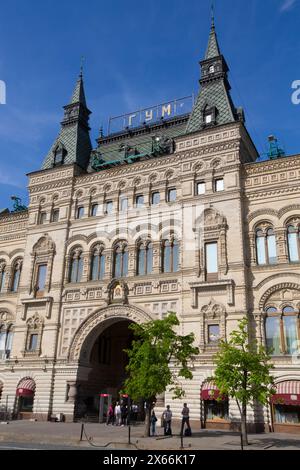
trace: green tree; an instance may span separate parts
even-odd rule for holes
[[[143,399],[146,403],[145,435],[150,436],[150,420],[151,410],[156,399],[156,396],[163,393],[168,386],[173,393],[173,399],[184,396],[184,392],[178,378],[191,379],[193,377],[190,366],[193,356],[199,353],[198,348],[193,346],[194,338],[194,333],[183,336],[178,335],[174,330],[179,325],[179,321],[175,313],[170,312],[167,317],[161,320],[154,320],[141,325],[135,324],[129,325],[134,333],[135,338],[130,349],[126,350],[129,358],[129,362],[127,367],[128,377],[125,382],[124,387],[125,391],[132,399],[136,400]]]
[[[255,401],[263,405],[267,404],[270,396],[275,392],[273,378],[270,373],[274,366],[270,362],[271,358],[264,347],[257,344],[256,340],[249,342],[248,325],[248,320],[245,318],[239,321],[238,329],[231,333],[229,341],[221,341],[219,351],[214,358],[216,366],[214,380],[222,396],[222,394],[232,398],[236,401],[241,417],[241,427],[243,442],[246,446],[248,444],[247,429],[247,405],[253,406]]]

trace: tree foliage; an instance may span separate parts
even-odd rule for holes
[[[179,321],[175,313],[171,312],[167,317],[161,320],[154,320],[141,325],[133,324],[129,326],[133,330],[135,338],[132,343],[131,349],[126,350],[129,360],[127,371],[129,375],[125,382],[125,391],[135,400],[142,398],[147,401],[154,400],[156,396],[164,392],[169,385],[175,399],[184,396],[184,391],[179,382],[179,378],[190,379],[193,377],[190,366],[191,361],[193,356],[199,353],[199,349],[193,346],[194,338],[194,333],[183,336],[177,334],[174,329],[179,326]]]
[[[247,405],[253,406],[255,401],[263,405],[267,404],[270,397],[275,392],[274,385],[274,381],[271,372],[273,366],[270,361],[271,357],[262,345],[258,345],[256,341],[249,341],[248,328],[248,321],[246,317],[238,323],[238,329],[231,333],[229,341],[221,341],[219,351],[214,358],[216,366],[214,377],[215,382],[220,391],[220,395],[227,395],[236,400],[242,419],[242,433],[246,434],[246,421]],[[246,436],[244,441],[247,442]]]
[[[248,322],[246,318],[239,322],[238,329],[232,332],[229,341],[221,341],[220,349],[215,358],[216,365],[215,376],[215,382],[221,392],[235,399],[241,403],[253,404],[254,400],[262,404],[266,404],[271,394],[274,393],[273,386],[274,381],[270,373],[274,366],[269,362],[271,358],[263,346],[259,345],[255,342],[248,342]]]

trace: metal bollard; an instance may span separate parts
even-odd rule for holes
[[[244,450],[243,441],[243,435],[241,432],[240,436],[241,442],[241,450],[243,451]]]
[[[84,423],[81,423],[81,428],[80,441],[84,440],[83,439],[84,425]]]

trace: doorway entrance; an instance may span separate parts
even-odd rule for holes
[[[126,376],[126,367],[128,363],[128,356],[124,350],[130,348],[133,338],[133,332],[129,327],[133,322],[129,320],[120,319],[120,321],[115,322],[99,334],[91,348],[89,359],[89,371],[87,380],[80,380],[80,369],[78,375],[77,387],[78,391],[75,409],[75,419],[80,419],[84,418],[88,421],[98,421],[100,398],[100,394],[108,394],[112,396],[112,401],[118,401]]]

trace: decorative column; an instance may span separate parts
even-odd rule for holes
[[[128,276],[131,277],[135,276],[136,274],[136,249],[135,245],[132,245],[128,246]]]
[[[277,257],[278,263],[286,263],[288,262],[288,258],[287,237],[287,233],[285,228],[283,229],[276,230],[277,251]]]
[[[89,277],[89,268],[90,262],[89,264],[90,258],[90,253],[88,252],[83,252],[83,271],[82,282],[87,282]]]

